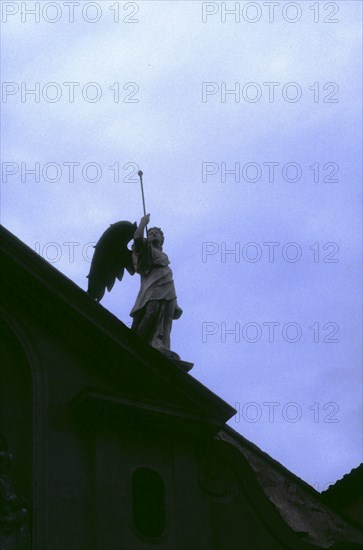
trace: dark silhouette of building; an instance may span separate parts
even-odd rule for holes
[[[144,343],[120,321],[78,287],[6,230],[1,229],[2,279],[1,330],[3,347],[0,392],[0,539],[2,550],[108,550],[125,549],[202,550],[360,548],[363,542],[363,532],[333,510],[315,490],[225,424],[235,413],[234,409],[159,352]]]
[[[343,478],[337,481],[322,493],[324,500],[329,506],[361,528],[363,531],[363,462],[356,468],[355,468],[349,473],[343,476]]]

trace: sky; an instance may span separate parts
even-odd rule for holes
[[[173,324],[172,347],[184,360],[195,363],[191,375],[238,410],[228,424],[321,492],[362,461],[361,145],[361,37],[362,9],[360,1],[328,2],[206,2],[177,0],[120,2],[2,2],[2,224],[85,291],[93,245],[110,224],[120,220],[139,221],[143,213],[137,170],[143,169],[146,204],[153,225],[161,226],[165,235],[164,249],[170,260],[182,317]],[[102,301],[102,305],[128,325],[140,280],[127,274]]]

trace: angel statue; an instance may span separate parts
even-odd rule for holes
[[[180,318],[182,311],[177,302],[172,272],[170,268],[168,256],[163,252],[164,235],[161,229],[157,227],[147,228],[150,218],[150,213],[142,217],[139,225],[124,221],[113,224],[109,227],[97,242],[88,277],[88,294],[98,302],[102,299],[106,288],[110,291],[113,287],[116,279],[122,280],[125,268],[131,275],[138,273],[141,278],[141,286],[134,306],[131,311],[130,315],[133,319],[132,330],[153,347],[173,359],[181,359],[178,355],[170,350],[170,335],[172,327],[172,321]],[[131,251],[127,245],[133,238],[133,243]],[[146,228],[146,236],[143,235]]]

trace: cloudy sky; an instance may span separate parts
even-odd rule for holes
[[[2,129],[2,224],[85,290],[93,245],[110,223],[122,220],[139,221],[143,211],[136,171],[143,168],[146,200],[152,223],[163,228],[179,301],[185,313],[173,326],[172,348],[195,365],[192,375],[238,409],[230,425],[320,491],[362,462],[362,420],[360,240],[361,224],[360,30],[362,21],[361,2],[205,2],[176,0],[125,2],[79,2],[69,5],[64,2],[25,2],[28,11],[21,10],[21,2],[2,2]],[[138,278],[127,275],[101,303],[127,324],[138,289]]]

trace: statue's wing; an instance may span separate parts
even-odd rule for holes
[[[122,221],[111,225],[103,234],[97,243],[95,249],[88,278],[88,294],[97,301],[100,301],[104,295],[106,287],[110,293],[114,285],[116,277],[121,281],[123,278],[125,267],[132,276],[135,272],[132,262],[132,253],[127,246],[133,237],[137,227],[136,221],[134,224],[127,221]]]

